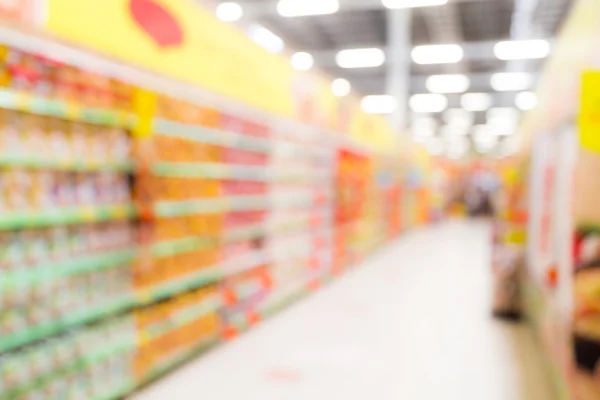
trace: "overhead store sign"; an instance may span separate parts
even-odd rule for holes
[[[256,44],[236,26],[223,23],[193,0],[47,0],[47,29],[60,37],[151,71],[199,86],[209,91],[262,110],[298,120],[327,130],[348,132],[357,141],[383,151],[395,149],[395,137],[382,117],[361,115],[361,111],[353,107],[350,114],[345,100],[336,98],[330,91],[331,80],[312,73],[300,73],[292,68],[288,59],[280,55],[272,54]],[[353,127],[358,119],[360,128]]]
[[[220,22],[210,13],[199,7],[194,0],[48,0],[47,29],[61,37],[152,71],[203,87],[208,90],[274,113],[290,116],[294,115],[294,105],[290,88],[294,72],[286,60],[270,53],[256,45],[239,30]]]

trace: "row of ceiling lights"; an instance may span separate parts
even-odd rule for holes
[[[472,148],[479,153],[487,154],[495,150],[499,156],[507,156],[515,152],[519,145],[519,137],[513,136],[519,117],[518,111],[513,108],[494,108],[487,111],[487,124],[472,126],[475,119],[473,114],[463,109],[451,109],[444,111],[442,120],[445,124],[438,128],[438,120],[430,116],[419,116],[414,119],[412,126],[413,137],[415,141],[424,144],[431,154],[436,155],[446,154],[450,158],[460,158],[467,154]],[[441,135],[436,135],[437,130]],[[503,140],[499,139],[504,136]]]
[[[550,52],[550,44],[545,40],[527,40],[523,41],[500,41],[494,47],[494,53],[499,60],[538,59],[547,57]],[[411,52],[412,60],[419,65],[459,63],[464,57],[464,48],[457,44],[415,46]],[[335,57],[338,66],[346,69],[379,67],[386,62],[386,53],[381,48],[365,48],[340,50]],[[280,0],[278,7],[280,14],[287,17],[308,15],[329,14],[334,9],[327,0],[310,1],[306,0]],[[465,75],[435,75],[428,78],[426,82],[427,89],[434,94],[455,93],[464,93],[470,88],[470,78]],[[490,82],[493,89],[497,91],[518,91],[530,89],[533,84],[533,75],[525,73],[499,73],[492,76]],[[447,99],[443,96],[420,94],[412,97],[410,103],[413,112],[442,112],[447,106]],[[283,40],[261,25],[252,25],[249,32],[250,37],[268,50],[274,52],[281,52],[285,46]],[[368,96],[363,99],[363,108],[367,113],[392,113],[397,107],[397,101],[391,96]],[[468,93],[463,96],[461,103],[466,110],[473,111],[485,110],[491,107],[491,95],[484,93]],[[236,21],[243,16],[243,8],[237,3],[225,2],[217,6],[217,16],[224,21]],[[290,57],[293,68],[302,71],[309,71],[314,65],[314,57],[306,52],[297,52]],[[516,107],[526,110],[533,108],[537,103],[535,95],[529,92],[523,92],[516,96]],[[345,79],[337,79],[332,82],[331,89],[334,95],[341,98],[351,93],[351,83]],[[392,3],[401,4],[405,7],[427,4],[424,0],[413,1],[407,0],[400,1],[390,0],[385,5],[389,7]]]
[[[493,98],[489,93],[467,93],[471,82],[467,75],[431,75],[426,81],[427,90],[432,93],[414,94],[409,100],[409,108],[416,113],[438,113],[444,111],[446,123],[440,130],[442,136],[435,136],[437,125],[432,118],[425,117],[415,120],[412,127],[417,140],[424,142],[432,154],[445,154],[452,158],[459,158],[470,150],[471,144],[466,135],[471,131],[473,144],[478,152],[485,153],[498,147],[500,136],[513,132],[518,119],[515,108],[492,108]],[[534,81],[533,75],[525,73],[498,73],[491,76],[490,84],[493,89],[500,92],[511,91],[522,91],[515,96],[515,105],[522,110],[530,110],[538,104],[536,94],[525,90],[532,88]],[[494,54],[500,60],[543,59],[550,54],[550,44],[544,40],[526,40],[522,41],[500,41],[494,47]],[[464,48],[457,44],[415,46],[411,52],[412,61],[419,65],[459,63],[465,56]],[[278,14],[285,17],[332,14],[339,10],[339,0],[279,0],[277,7]],[[386,53],[380,48],[343,49],[336,54],[336,64],[343,69],[381,67],[386,61]],[[275,53],[282,52],[285,47],[284,41],[278,36],[262,26],[255,24],[250,27],[249,36],[257,43],[269,51]],[[363,97],[361,104],[364,112],[385,114],[394,112],[398,106],[397,98],[386,95],[372,95]],[[244,11],[239,3],[228,2],[219,4],[216,17],[226,22],[233,22],[242,18]],[[386,8],[403,8],[432,6],[446,4],[449,0],[381,0]],[[291,57],[291,66],[300,71],[308,71],[314,67],[314,56],[306,52],[296,52]],[[339,78],[332,81],[331,90],[335,96],[344,97],[351,93],[351,85],[348,80]],[[462,109],[447,109],[448,101],[445,93],[464,93],[461,98]],[[501,155],[507,155],[518,147],[515,137],[502,141],[500,151]],[[488,110],[487,124],[474,126],[472,112]],[[430,121],[430,126],[424,125],[422,121]]]

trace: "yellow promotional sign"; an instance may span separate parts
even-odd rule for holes
[[[600,0],[580,0],[574,3],[569,16],[554,47],[552,56],[545,65],[538,91],[540,102],[537,108],[527,113],[521,129],[525,142],[529,142],[529,138],[536,134],[553,130],[565,123],[571,118],[577,114],[577,102],[573,101],[580,93],[581,74],[588,69],[593,68],[596,63],[598,51],[600,51]]]
[[[196,0],[48,0],[47,31],[75,43],[151,71],[202,87],[207,90],[270,112],[331,130],[343,130],[362,143],[381,151],[394,151],[394,136],[383,118],[364,114],[358,107],[348,108],[348,101],[332,96],[330,88],[330,79],[311,73],[299,73],[292,68],[287,58],[270,53],[253,42],[235,25],[222,23],[211,13],[199,6]]]
[[[242,32],[217,20],[212,14],[203,9],[193,0],[101,0],[49,0],[47,27],[51,32],[76,43],[167,76],[179,79],[271,112],[289,116],[295,113],[290,89],[293,71],[287,60],[272,54],[257,46]]]
[[[600,152],[600,71],[588,71],[583,74],[582,84],[581,107],[579,118],[580,144],[584,148],[596,152]]]

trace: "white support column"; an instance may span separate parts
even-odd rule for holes
[[[404,132],[408,125],[408,101],[410,89],[410,70],[411,62],[410,57],[411,47],[412,9],[387,10],[388,30],[387,77],[387,94],[394,96],[398,102],[398,110],[390,116],[390,122],[393,128],[399,133]]]

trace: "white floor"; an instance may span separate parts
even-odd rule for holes
[[[489,228],[484,222],[454,222],[409,233],[374,256],[363,265],[322,290],[255,328],[235,341],[221,346],[136,395],[134,400],[297,400],[456,400],[549,400],[553,398],[527,328],[499,322],[490,317]]]

